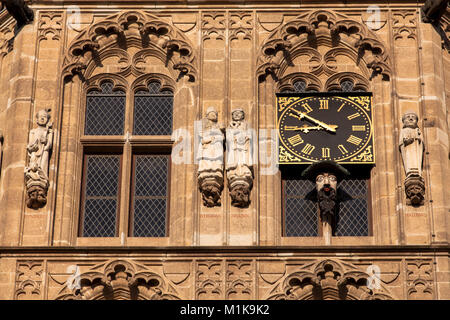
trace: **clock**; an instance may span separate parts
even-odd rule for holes
[[[372,95],[368,93],[331,93],[277,93],[277,126],[279,138],[279,164],[307,164],[324,160],[330,160],[343,164],[375,164],[373,128],[372,123]]]

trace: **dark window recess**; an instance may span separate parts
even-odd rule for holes
[[[135,155],[134,159],[133,188],[131,216],[132,214],[132,236],[137,237],[166,237],[166,232],[168,205],[169,161],[169,155]]]
[[[171,91],[167,90],[161,90],[160,84],[156,82],[149,83],[148,91],[140,90],[135,93],[134,114],[134,127],[133,134],[138,135],[172,135],[173,104],[173,95]]]
[[[284,236],[289,237],[311,237],[318,236],[318,221],[317,206],[314,201],[306,200],[305,197],[310,191],[314,190],[315,184],[308,180],[295,180],[287,179],[283,181],[284,202],[283,200],[284,218]]]
[[[369,236],[369,223],[368,200],[368,180],[362,179],[347,179],[340,182],[339,188],[352,198],[349,200],[340,202],[338,218],[335,231],[335,236]]]
[[[113,91],[113,84],[109,82],[104,82],[101,86],[102,91],[91,91],[87,94],[85,126],[85,135],[102,135],[106,136],[111,135],[123,135],[124,131],[124,120],[126,100],[125,92],[118,90]]]
[[[82,207],[82,216],[83,220],[82,237],[115,237],[116,233],[118,202],[120,160],[120,156],[98,155],[87,155],[85,158],[85,177]]]

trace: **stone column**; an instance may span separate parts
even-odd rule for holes
[[[9,101],[5,116],[5,134],[9,139],[5,139],[2,180],[4,188],[1,201],[3,207],[0,217],[0,224],[4,231],[0,236],[0,245],[7,246],[20,245],[21,229],[24,217],[25,194],[24,177],[23,173],[26,161],[26,147],[28,140],[28,133],[31,127],[33,104],[33,92],[36,55],[36,29],[34,24],[24,26],[16,36],[14,42],[14,48],[11,67]]]

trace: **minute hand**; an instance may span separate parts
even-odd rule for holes
[[[302,118],[304,117],[321,126],[327,130],[331,131],[332,132],[336,132],[336,128],[338,127],[333,125],[333,126],[325,124],[325,123],[310,116],[304,113],[297,111],[295,111],[299,114],[300,118]]]

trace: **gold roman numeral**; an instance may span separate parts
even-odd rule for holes
[[[348,153],[348,151],[341,143],[339,146],[338,144],[338,149],[340,150],[342,154],[344,154]]]
[[[349,135],[351,136],[347,139],[347,142],[357,145],[359,145],[362,141],[362,139],[354,136],[353,135]]]
[[[289,143],[293,146],[296,146],[302,144],[304,141],[300,135],[298,134],[294,136],[293,136],[288,139]]]
[[[330,156],[330,148],[322,148],[322,158],[329,158]]]
[[[309,103],[303,103],[301,106],[304,108],[306,113],[309,113],[313,111],[312,107],[307,104]]]
[[[343,107],[344,107],[345,103],[344,103],[338,108],[337,112],[340,112]]]
[[[328,110],[329,108],[329,101],[327,100],[319,100],[320,102],[320,108],[318,109],[323,110]]]
[[[356,113],[354,114],[347,117],[350,121],[351,120],[359,117],[361,115],[359,113]]]
[[[316,147],[308,143],[301,151],[303,153],[309,155],[314,151],[315,148]]]
[[[352,127],[352,131],[365,131],[366,129],[364,125],[353,125]]]

